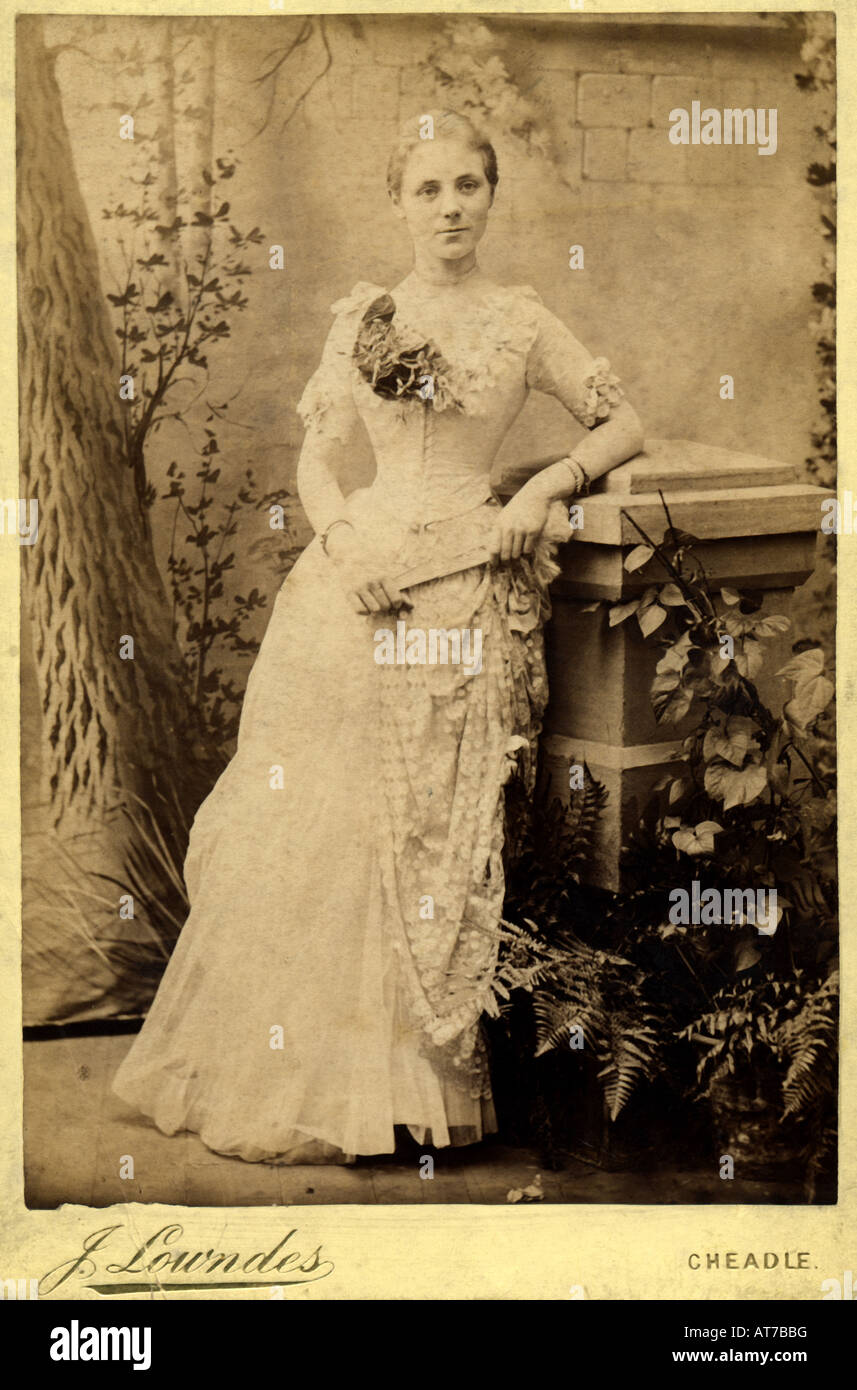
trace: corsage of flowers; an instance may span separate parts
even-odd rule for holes
[[[395,400],[415,399],[432,405],[435,409],[462,408],[451,386],[452,370],[442,355],[431,343],[400,332],[394,322],[397,305],[388,293],[375,300],[364,313],[354,346],[353,357],[358,370],[376,394],[386,399]]]
[[[595,427],[610,416],[613,406],[618,405],[624,397],[619,378],[611,371],[609,359],[603,357],[599,357],[594,360],[592,372],[583,381],[584,392],[579,419],[589,428]]]

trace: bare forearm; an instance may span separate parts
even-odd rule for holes
[[[636,413],[627,401],[622,401],[613,410],[610,418],[589,432],[573,449],[574,458],[579,462],[591,482],[632,457],[642,449],[644,440],[641,424]],[[526,483],[525,488],[550,501],[572,496],[576,488],[572,472],[564,463],[558,462],[543,469]]]

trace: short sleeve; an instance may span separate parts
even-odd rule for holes
[[[348,442],[359,418],[352,394],[353,374],[353,350],[360,316],[372,299],[383,292],[380,288],[361,281],[348,297],[339,300],[330,307],[335,316],[323,349],[319,365],[307,383],[296,408],[305,428],[325,438]]]
[[[527,386],[557,397],[583,426],[590,429],[604,422],[624,395],[618,378],[613,374],[607,357],[594,357],[574,336],[564,323],[540,303],[538,329],[529,351],[527,361]]]

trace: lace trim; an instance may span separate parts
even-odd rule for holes
[[[541,624],[550,610],[546,584],[556,569],[553,557],[557,541],[546,538],[537,555],[470,577],[439,579],[421,589],[426,620],[435,606],[483,629],[485,666],[478,681],[472,679],[459,667],[389,668],[380,690],[385,727],[382,817],[389,835],[381,864],[393,950],[399,958],[406,1013],[421,1035],[421,1049],[439,1071],[467,1087],[474,1098],[491,1094],[479,1023],[482,1013],[497,1014],[497,1001],[489,983],[496,961],[499,942],[496,930],[502,910],[505,784],[514,773],[529,787],[535,776],[536,748],[547,697]],[[458,750],[450,788],[450,822],[437,822],[424,796],[425,780],[443,776],[443,762],[426,762],[426,750],[450,744]],[[438,892],[428,920],[418,910],[421,893]],[[438,743],[438,720],[448,724],[448,735]]]
[[[405,310],[398,316],[403,326],[412,332],[428,332],[451,366],[450,379],[451,391],[467,414],[485,413],[493,408],[491,395],[514,360],[528,355],[539,332],[539,310],[543,302],[531,286],[510,286],[489,291],[480,299],[467,302],[466,312],[447,316],[444,309],[435,310],[430,301],[420,310],[420,324],[410,323]],[[435,409],[451,408],[441,402]]]
[[[454,400],[441,397],[432,402],[434,412],[458,408],[455,401],[469,414],[481,414],[493,408],[492,395],[513,359],[528,355],[539,333],[542,299],[530,285],[521,285],[488,291],[480,300],[468,301],[466,313],[449,314],[443,309],[436,310],[429,299],[419,311],[419,325],[397,306],[397,320],[402,334],[416,337],[428,333],[451,364],[449,379]],[[306,429],[312,429],[329,438],[346,443],[355,415],[352,393],[356,386],[365,407],[389,409],[391,402],[373,392],[354,367],[353,353],[358,321],[371,302],[387,292],[375,283],[360,281],[350,293],[330,306],[335,318],[319,367],[307,383],[296,409]],[[573,413],[589,430],[607,419],[625,395],[607,357],[598,357],[583,382],[582,395]],[[409,410],[424,408],[422,401],[404,401],[396,408],[405,416]]]
[[[514,358],[528,355],[538,333],[541,298],[530,285],[521,285],[492,289],[480,299],[467,301],[466,312],[452,315],[426,301],[419,311],[419,324],[397,307],[396,319],[403,335],[429,335],[452,364],[450,393],[468,414],[486,413],[492,408],[491,395]],[[320,365],[307,384],[296,408],[305,427],[345,443],[354,417],[352,391],[356,385],[361,394],[361,403],[372,408],[390,407],[390,402],[372,392],[355,369],[352,356],[358,321],[371,302],[387,292],[375,283],[360,281],[348,295],[330,305],[335,319]],[[453,400],[434,400],[434,411],[457,408]],[[423,409],[423,402],[405,401],[398,409]]]

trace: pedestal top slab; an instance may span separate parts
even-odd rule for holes
[[[791,465],[767,458],[688,440],[648,439],[642,451],[595,482],[592,495],[619,493],[627,495],[670,490],[713,490],[789,484],[797,481],[797,470]],[[498,491],[504,494],[513,493],[533,475],[564,456],[554,455],[546,458],[506,467],[498,480]]]
[[[690,441],[653,439],[633,458],[595,481],[589,497],[570,499],[583,508],[583,525],[573,533],[574,543],[625,547],[641,541],[634,521],[658,542],[663,534],[667,520],[659,492],[664,494],[674,526],[704,540],[800,533],[807,535],[820,531],[823,500],[833,495],[829,490],[798,480],[796,467],[759,456]],[[496,486],[500,495],[511,495],[539,470],[556,460],[556,456],[506,470]]]
[[[760,456],[742,453],[689,440],[670,440],[652,439],[646,441],[644,449],[632,459],[612,470],[596,483],[595,494],[608,493],[636,494],[663,491],[704,491],[791,484],[797,481],[797,471],[793,466]]]

